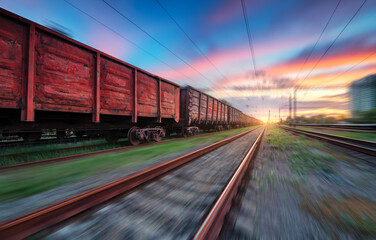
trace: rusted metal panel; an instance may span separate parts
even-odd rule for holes
[[[213,98],[211,97],[209,97],[208,102],[208,113],[207,120],[208,120],[212,121],[213,111]]]
[[[27,25],[2,15],[0,15],[0,87],[0,104],[1,108],[22,108],[22,103],[23,83],[26,82],[26,77],[25,73],[27,64],[28,37],[27,37],[29,29]]]
[[[134,91],[133,92],[134,84],[134,73],[133,69],[105,57],[101,57],[101,113],[107,114],[118,115],[126,115],[131,116],[133,111]]]
[[[175,86],[174,87],[175,104],[175,116],[174,118],[175,122],[179,122],[180,118],[180,88]]]
[[[197,91],[189,87],[188,96],[189,99],[187,99],[188,103],[188,110],[187,108],[189,119],[190,117],[190,122],[196,122],[200,120],[199,114],[200,106],[200,92]]]
[[[229,106],[228,109],[228,123],[231,124],[233,120],[232,117],[232,107]]]
[[[219,102],[217,104],[217,121],[220,122],[222,117],[222,104],[223,103]]]
[[[201,94],[203,93],[199,92],[198,100],[199,102],[197,116],[198,114],[198,123],[200,123],[201,119],[201,113],[200,115],[201,111]]]
[[[162,94],[161,85],[161,81],[162,80],[158,79],[158,97],[157,102],[158,110],[157,108],[158,116],[157,122],[160,123],[161,123],[162,119]]]
[[[100,54],[101,53],[97,52],[96,59],[96,74],[95,78],[94,97],[94,105],[93,118],[93,122],[99,123],[100,121],[100,110],[101,104],[100,100],[101,90],[100,82],[100,77],[101,67],[100,69],[101,59]]]
[[[133,106],[132,121],[133,123],[137,123],[137,113],[138,109],[137,105],[138,100],[138,96],[137,91],[138,93],[137,87],[138,83],[137,78],[138,80],[138,71],[136,68],[134,71],[133,81],[134,85],[133,92],[134,95],[133,100]]]
[[[93,91],[96,64],[95,59],[95,53],[82,48],[76,45],[43,31],[38,31],[36,43],[37,58],[36,67],[36,109],[45,110],[79,112],[92,112],[94,103],[93,100]]]
[[[220,116],[219,120],[222,124],[224,121],[224,104],[222,103],[220,103],[220,112],[219,114]]]
[[[229,106],[226,105],[225,112],[225,119],[228,124],[229,119],[228,116]]]
[[[208,96],[205,94],[201,94],[201,99],[200,97],[201,101],[200,114],[200,121],[206,121],[208,120],[207,116],[208,104]]]
[[[163,82],[161,82],[161,92],[162,96],[161,101],[162,106],[161,104],[162,117],[165,118],[175,118],[176,111],[176,107],[180,101],[176,101],[176,96],[180,96],[176,94],[176,87],[170,84]]]
[[[188,108],[189,102],[188,104],[189,96],[188,98],[189,92],[189,88],[181,88],[177,90],[181,91],[180,92],[180,107],[179,105],[180,120],[184,122],[185,123],[190,124],[189,113]]]
[[[138,72],[137,76],[138,76],[137,90],[138,100],[138,107],[137,115],[143,117],[158,117],[158,80],[147,75],[141,72]]]
[[[216,121],[214,122],[218,121],[218,101],[214,99],[214,103],[213,106],[214,104],[213,113],[213,121]]]
[[[227,105],[223,104],[222,111],[222,122],[225,123],[226,121],[226,114],[225,116],[226,112],[226,106]]]

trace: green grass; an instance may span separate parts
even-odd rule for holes
[[[323,133],[340,136],[345,137],[353,138],[363,140],[376,142],[376,133],[358,132],[349,132],[343,131],[329,130],[325,130],[313,128],[303,127],[297,127],[297,129],[305,130],[310,131],[316,132]]]
[[[118,167],[133,164],[141,164],[155,157],[164,155],[190,148],[203,144],[217,142],[227,137],[246,130],[250,128],[240,128],[221,132],[206,136],[200,136],[192,138],[182,139],[178,141],[168,142],[155,145],[142,147],[119,153],[115,153],[84,158],[82,159],[63,163],[32,167],[25,169],[12,170],[2,173],[0,177],[0,202],[6,202],[22,198],[60,186],[95,174],[104,171]]]
[[[317,171],[321,171],[330,172],[334,170],[331,167],[331,162],[335,161],[335,158],[331,155],[327,153],[327,147],[319,141],[308,139],[305,135],[300,135],[297,137],[290,134],[283,130],[276,127],[269,127],[269,134],[267,137],[267,141],[271,146],[287,153],[288,155],[289,165],[292,170],[300,176],[301,176]]]
[[[0,156],[2,155],[11,154],[22,152],[26,153],[28,152],[41,151],[55,150],[72,147],[84,146],[88,146],[94,144],[99,144],[106,143],[106,140],[102,139],[98,139],[96,140],[91,140],[76,142],[64,143],[52,144],[48,144],[36,146],[19,147],[15,147],[6,149],[1,149]]]
[[[23,163],[36,161],[48,159],[85,153],[102,150],[110,149],[127,145],[127,139],[122,139],[116,144],[111,144],[107,143],[105,139],[98,139],[94,140],[89,140],[80,142],[76,142],[55,144],[42,145],[38,146],[18,147],[6,149],[1,149],[0,154],[0,166],[4,166]],[[63,149],[74,147],[82,147],[82,146],[86,148],[65,150]],[[9,154],[18,154],[15,156],[4,156]],[[171,138],[164,138],[164,140],[172,139]],[[100,144],[102,145],[92,146],[96,144]]]

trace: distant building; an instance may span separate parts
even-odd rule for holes
[[[370,110],[374,108],[376,108],[376,74],[372,74],[365,77],[359,80],[352,82],[350,88],[351,101],[351,105],[352,109],[351,110],[353,119],[354,118],[359,117],[358,113],[361,111],[365,111]]]

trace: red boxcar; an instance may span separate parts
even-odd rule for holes
[[[240,111],[192,87],[182,88],[178,85],[122,61],[51,30],[0,8],[0,133],[4,135],[14,133],[22,136],[26,139],[39,137],[42,129],[56,129],[58,136],[69,128],[77,134],[97,134],[106,130],[105,135],[111,142],[122,136],[128,136],[132,144],[152,140],[160,140],[165,134],[164,130],[198,133],[198,127],[220,130],[224,127],[245,125],[247,121],[243,119]]]
[[[0,95],[1,131],[24,128],[48,128],[52,119],[62,119],[61,123],[57,128],[65,128],[70,127],[67,120],[76,115],[80,121],[73,121],[75,128],[89,129],[93,127],[98,128],[98,124],[89,124],[102,122],[108,125],[114,124],[118,127],[128,128],[136,124],[141,125],[147,120],[149,126],[151,120],[157,124],[162,125],[166,122],[179,122],[179,113],[180,87],[176,84],[147,72],[46,28],[1,9],[0,14]],[[34,122],[28,126],[27,122]],[[119,116],[125,118],[113,118]],[[8,119],[12,119],[11,124]]]
[[[228,127],[228,117],[227,113],[229,106],[221,101],[213,97],[190,86],[186,86],[188,87],[181,88],[181,92],[180,96],[181,100],[181,113],[180,117],[182,125],[191,126],[195,126],[199,127],[203,129],[215,129],[220,130],[224,128]]]

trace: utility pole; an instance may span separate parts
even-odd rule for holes
[[[282,108],[279,108],[279,123],[281,123],[280,110]]]
[[[270,109],[269,111],[268,120],[268,124],[270,124]]]
[[[293,122],[294,128],[296,125],[296,118],[297,102],[297,90],[295,87],[294,94],[294,104],[293,106],[294,110],[293,108],[294,112],[294,118]]]
[[[290,93],[289,100],[289,124],[291,127],[292,119],[292,113],[291,115],[292,111],[292,103],[291,105],[292,101],[291,95]]]

